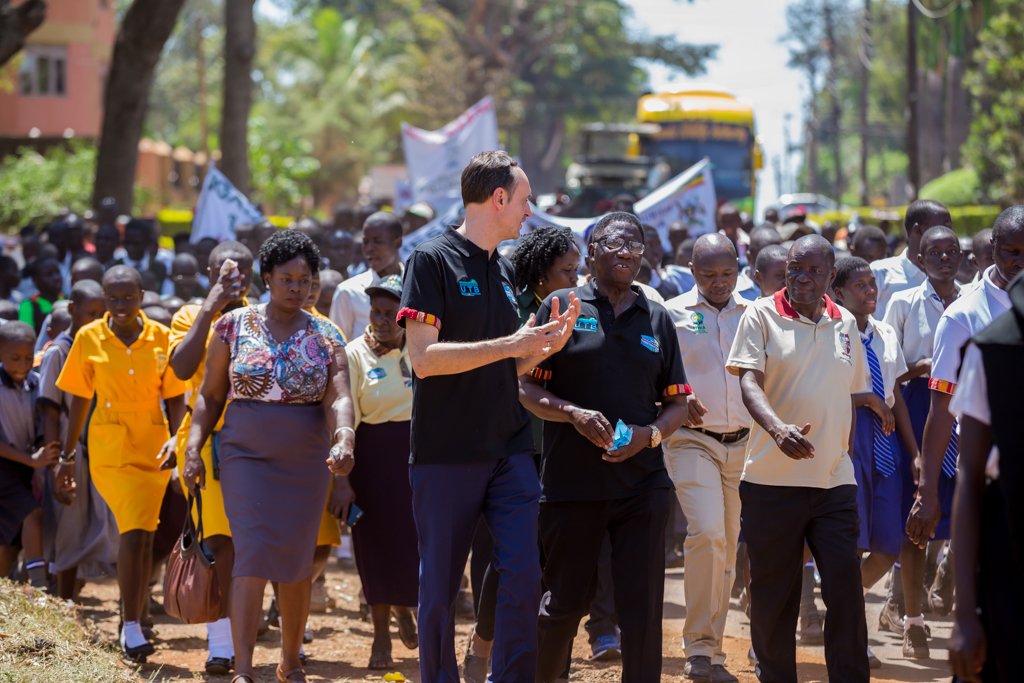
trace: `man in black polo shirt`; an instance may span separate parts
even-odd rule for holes
[[[419,641],[421,680],[432,683],[459,682],[454,646],[454,603],[478,519],[483,515],[494,539],[495,568],[500,574],[492,664],[493,681],[532,683],[536,669],[536,629],[540,576],[537,530],[539,490],[529,418],[519,402],[518,377],[562,347],[571,334],[579,306],[574,297],[561,314],[554,308],[547,325],[533,326],[533,318],[519,330],[512,264],[495,251],[500,242],[518,237],[522,222],[531,214],[528,202],[531,190],[527,176],[505,152],[484,152],[474,157],[462,173],[461,184],[466,213],[464,225],[418,246],[407,262],[399,321],[406,327],[409,352],[414,371],[410,474],[420,553]]]
[[[662,434],[673,434],[689,416],[688,393],[675,327],[667,310],[633,285],[646,247],[640,221],[632,214],[617,211],[604,216],[594,228],[587,250],[593,278],[586,286],[553,293],[539,309],[537,319],[542,322],[578,297],[581,310],[566,348],[543,361],[522,383],[524,404],[544,421],[540,534],[545,554],[544,582],[549,591],[540,616],[537,682],[550,683],[562,675],[581,616],[587,611],[596,588],[596,570],[604,538],[610,537],[612,580],[616,611],[622,634],[623,680],[632,683],[658,683],[661,671],[665,528],[673,495],[660,444]],[[627,442],[613,449],[615,426],[619,420],[633,431]]]

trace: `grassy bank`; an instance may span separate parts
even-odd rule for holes
[[[124,664],[115,650],[109,645],[100,641],[94,631],[76,620],[74,608],[22,585],[0,579],[0,680],[5,683],[76,682],[103,683],[133,683],[140,680],[136,673]]]

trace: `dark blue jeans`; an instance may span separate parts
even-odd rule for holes
[[[420,679],[432,683],[458,683],[459,676],[454,644],[455,624],[455,601],[478,520],[482,515],[494,541],[494,567],[499,575],[494,644],[491,659],[492,680],[501,683],[533,683],[536,674],[537,632],[541,574],[537,541],[540,486],[532,454],[526,453],[497,461],[454,465],[413,464],[409,467],[420,555],[419,626]]]

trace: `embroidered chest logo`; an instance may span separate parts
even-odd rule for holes
[[[692,325],[691,331],[695,334],[707,334],[707,329],[704,323],[704,315],[699,312],[692,312],[690,316],[690,321]]]
[[[367,378],[370,380],[379,380],[384,379],[387,375],[386,371],[383,368],[377,367],[370,369],[367,373]]]
[[[660,344],[657,339],[652,336],[646,335],[641,335],[640,342],[643,347],[653,353],[660,353]]]
[[[838,345],[841,357],[842,360],[853,363],[851,353],[852,347],[850,335],[841,331],[838,335]]]
[[[597,332],[598,328],[598,322],[596,318],[590,317],[578,318],[574,326],[574,330],[584,332]]]
[[[460,295],[468,297],[473,296],[480,296],[481,292],[478,284],[475,279],[467,278],[463,278],[459,280]]]

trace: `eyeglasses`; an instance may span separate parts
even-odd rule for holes
[[[605,249],[612,252],[617,252],[627,245],[627,241],[624,238],[616,236],[610,236],[595,240]],[[637,241],[628,241],[628,249],[631,254],[639,256],[644,254],[645,250],[645,243]]]

